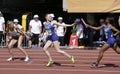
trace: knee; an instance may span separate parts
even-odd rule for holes
[[[11,49],[13,47],[10,45],[8,45],[8,49]]]
[[[17,46],[20,50],[21,46],[20,45]]]
[[[43,51],[46,52],[48,50],[45,48],[43,48]]]

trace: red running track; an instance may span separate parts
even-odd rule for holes
[[[86,50],[70,49],[64,50],[66,49],[62,49],[70,54],[75,56],[75,60],[76,60],[75,64],[71,64],[71,61],[66,57],[61,55],[51,48],[48,50],[50,51],[52,56],[55,61],[61,64],[62,65],[57,64],[52,66],[53,67],[46,67],[45,65],[48,61],[48,60],[45,54],[42,49],[26,49],[26,50],[30,56],[31,60],[31,61],[27,63],[20,59],[18,59],[18,57],[22,58],[24,57],[22,53],[20,53],[18,49],[14,49],[13,52],[14,50],[16,60],[12,62],[7,62],[6,59],[9,58],[8,50],[5,48],[1,48],[0,51],[0,74],[89,74],[120,74],[120,55],[117,54],[111,49],[105,53],[104,57],[101,62],[99,66],[99,68],[91,68],[90,65],[92,62],[96,61],[97,57],[99,51],[97,50]]]

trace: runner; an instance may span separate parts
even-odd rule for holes
[[[120,48],[119,39],[115,39],[114,36],[117,36],[120,32],[120,31],[116,29],[116,28],[111,25],[110,20],[108,17],[105,21],[106,22],[101,25],[102,26],[96,27],[94,27],[90,25],[85,24],[87,25],[86,26],[90,28],[95,30],[99,30],[103,28],[104,28],[104,30],[106,37],[107,41],[106,42],[101,49],[99,53],[97,61],[91,64],[92,67],[98,67],[98,66],[100,62],[103,57],[105,51],[106,51],[110,48],[112,47],[115,52],[116,50],[116,53],[120,54]],[[113,31],[117,32],[113,34]]]
[[[8,41],[8,37],[9,35],[12,36],[12,38],[9,44],[8,44],[8,50],[9,50],[10,58],[9,59],[7,59],[7,61],[13,61],[14,60],[14,55],[12,50],[12,47],[18,42],[18,45],[17,46],[19,50],[25,55],[25,59],[24,60],[25,62],[28,62],[29,61],[29,57],[26,51],[22,48],[21,44],[22,44],[22,41],[23,41],[23,36],[25,35],[28,38],[25,33],[23,32],[23,30],[20,29],[20,30],[18,26],[14,25],[14,23],[12,21],[9,21],[7,22],[7,30],[6,30],[6,34],[8,35],[6,37],[7,40],[6,41]],[[7,43],[8,43],[8,42]]]
[[[57,51],[57,52],[62,54],[68,57],[68,59],[69,57],[73,64],[75,61],[74,60],[74,56],[72,56],[67,53],[63,51],[59,48],[59,41],[58,43],[59,38],[56,33],[54,29],[54,25],[64,26],[69,27],[74,25],[75,24],[69,25],[63,25],[59,23],[57,23],[54,19],[53,21],[54,17],[54,14],[47,14],[45,18],[46,18],[46,22],[45,20],[44,25],[45,30],[49,31],[48,32],[48,40],[45,45],[43,49],[44,49],[45,53],[49,59],[49,61],[47,65],[46,66],[48,67],[52,65],[53,63],[54,65],[54,62],[48,50],[49,46],[53,43],[55,48]]]

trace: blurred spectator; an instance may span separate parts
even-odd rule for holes
[[[5,21],[3,16],[0,10],[0,45],[1,43],[1,42],[4,36],[5,30]]]
[[[42,36],[43,37],[39,37],[39,46],[44,47],[45,44],[47,40],[48,32],[45,30]]]
[[[19,23],[18,19],[14,19],[13,22],[14,22],[14,26],[19,29],[23,30],[23,28]]]
[[[31,48],[32,46],[32,40],[31,39],[32,35],[30,31],[28,29],[27,34],[29,37],[28,44],[28,48]]]
[[[32,35],[32,39],[31,37],[32,43],[32,48],[35,48],[39,46],[39,36],[41,32],[42,28],[42,25],[40,19],[39,21],[39,16],[38,15],[34,15],[33,19],[30,21],[29,25],[29,29]]]
[[[77,37],[78,35],[78,45],[80,46],[84,45],[84,33],[83,32],[84,28],[80,19],[78,18],[74,21],[77,27],[76,32]]]
[[[62,26],[58,26],[57,29],[57,34],[59,37],[60,46],[64,46],[65,45],[64,40],[64,38],[67,28]],[[58,17],[58,23],[65,25],[64,21],[63,23],[63,18],[62,17]]]

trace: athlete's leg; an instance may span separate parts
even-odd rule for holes
[[[49,66],[48,67],[52,65],[54,62],[52,59],[52,58],[48,50],[48,46],[49,48],[52,43],[52,41],[48,40],[43,48],[43,49],[45,53],[49,59],[49,61],[47,65],[45,66]]]
[[[92,66],[96,67],[96,65],[97,67],[103,57],[104,53],[104,52],[108,50],[109,47],[110,49],[110,45],[108,44],[104,44],[100,51],[99,52],[99,53],[96,63],[93,63]]]
[[[14,56],[14,55],[11,48],[14,46],[12,45],[16,45],[14,44],[18,41],[14,39],[12,39],[9,44],[8,46],[8,50],[10,55],[10,58],[6,60],[8,61],[12,61],[12,60]]]
[[[53,43],[55,48],[56,49],[58,53],[60,53],[68,57],[69,59],[71,56],[69,54],[63,51],[59,48],[59,44],[58,41],[54,41]]]
[[[62,53],[61,54],[66,56],[71,59],[72,63],[74,63],[74,57],[65,52],[59,48],[59,42],[57,41],[52,42],[54,43],[54,46],[58,53]]]
[[[118,45],[116,44],[118,43],[115,43],[113,48],[116,53],[120,54],[120,49]]]
[[[21,35],[18,40],[18,47],[21,52],[26,56],[25,61],[28,61],[29,59],[27,52],[23,49],[21,45],[23,40],[22,41],[23,37]]]
[[[48,48],[52,43],[52,41],[48,40],[43,48],[43,49],[45,53],[49,59],[49,61],[53,61],[51,56],[48,50]]]

